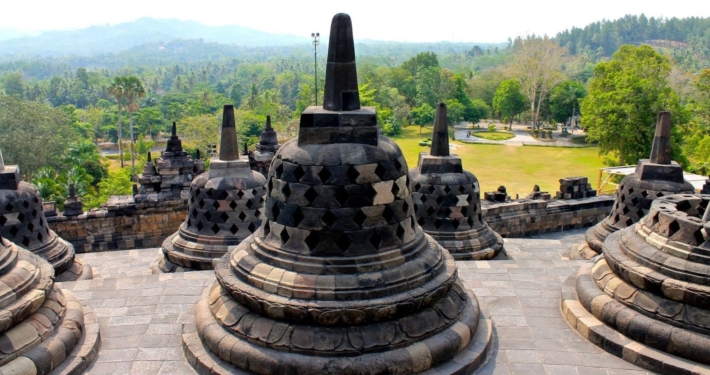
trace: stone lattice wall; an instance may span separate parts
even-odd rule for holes
[[[112,197],[104,208],[87,212],[79,216],[70,218],[62,216],[47,218],[50,227],[60,236],[74,245],[78,253],[158,247],[166,237],[176,231],[185,219],[187,202],[183,200],[176,200],[136,204],[131,197]],[[592,226],[609,214],[614,198],[613,196],[599,196],[590,198],[570,200],[554,200],[550,201],[521,199],[502,203],[483,202],[482,214],[489,226],[504,237],[519,237]]]

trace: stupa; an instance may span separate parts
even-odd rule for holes
[[[418,223],[424,231],[450,252],[456,260],[482,260],[494,258],[503,249],[503,238],[487,225],[481,214],[480,187],[477,178],[470,172],[463,170],[461,158],[450,154],[446,107],[445,103],[439,103],[437,107],[430,153],[420,153],[417,167],[409,171],[411,179],[410,185]]]
[[[79,198],[76,195],[75,185],[70,183],[69,190],[69,198],[68,196],[64,203],[64,207],[63,216],[69,217],[78,216],[84,213],[83,208],[83,204]]]
[[[416,224],[406,162],[399,147],[390,139],[379,135],[375,107],[360,107],[351,20],[347,14],[336,14],[331,27],[323,107],[309,107],[301,114],[299,137],[286,142],[276,153],[268,178],[264,223],[255,233],[215,263],[216,283],[207,289],[195,308],[196,324],[185,324],[183,342],[188,361],[202,374],[252,373],[259,374],[357,374],[414,373],[430,370],[440,373],[470,373],[481,363],[490,339],[490,323],[481,316],[476,297],[459,282],[454,258]]]
[[[237,144],[234,110],[232,104],[224,107],[219,156],[211,159],[209,172],[198,175],[191,183],[186,219],[177,231],[164,241],[161,248],[161,258],[153,271],[172,272],[188,269],[212,269],[213,260],[222,257],[228,250],[252,234],[261,224],[266,178],[261,174],[251,170],[246,156],[240,157]]]
[[[680,194],[660,197],[653,201],[649,213],[638,222],[609,235],[603,243],[603,254],[594,261],[585,263],[576,275],[569,278],[563,290],[562,311],[565,318],[580,334],[604,349],[630,362],[658,373],[675,374],[710,374],[710,251],[710,195]]]
[[[77,299],[68,290],[62,290],[54,284],[54,271],[51,265],[40,257],[0,237],[0,279],[3,287],[0,302],[0,374],[46,374],[52,371],[65,374],[80,374],[93,362],[98,352],[99,340],[99,326],[92,314],[85,317],[84,309]]]
[[[603,220],[586,232],[584,242],[570,249],[570,258],[578,258],[589,259],[601,253],[603,241],[612,233],[631,226],[639,221],[648,211],[654,199],[668,195],[683,193],[694,193],[694,186],[684,179],[682,167],[671,159],[670,112],[659,112],[658,118],[650,159],[640,159],[635,172],[623,178],[616,191],[615,202],[609,215]]]
[[[36,186],[21,180],[18,165],[5,166],[0,153],[0,234],[7,240],[11,241],[20,246],[45,259],[53,266],[57,281],[67,281],[92,278],[92,270],[90,266],[82,263],[79,259],[75,259],[75,251],[74,246],[56,235],[56,233],[48,227],[42,206],[42,198]]]
[[[265,175],[269,174],[269,168],[272,160],[276,152],[280,146],[278,142],[277,134],[272,127],[271,122],[271,117],[267,115],[265,128],[261,133],[259,142],[256,146],[256,150],[253,154],[253,157],[256,163],[259,172]]]

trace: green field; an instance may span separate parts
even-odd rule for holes
[[[494,132],[482,131],[480,132],[472,132],[471,134],[472,136],[488,140],[497,141],[501,141],[510,139],[515,137],[515,135],[511,133],[505,132]]]
[[[602,159],[598,155],[598,147],[570,148],[468,144],[455,141],[450,143],[457,147],[452,153],[457,153],[463,160],[464,169],[472,172],[478,177],[483,191],[493,191],[500,185],[506,186],[508,193],[514,198],[516,193],[523,197],[529,193],[536,183],[544,190],[554,194],[559,188],[559,179],[564,177],[579,176],[588,176],[592,185],[596,189],[599,168],[603,167]],[[416,167],[419,153],[429,151],[428,147],[419,146],[418,142],[431,136],[431,128],[425,128],[419,136],[419,128],[413,126],[404,129],[402,135],[393,138],[401,148],[406,157],[409,168]]]

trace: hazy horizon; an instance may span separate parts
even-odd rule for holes
[[[352,16],[356,40],[365,40],[409,42],[462,42],[501,43],[510,38],[532,34],[555,36],[558,32],[574,27],[580,27],[604,19],[616,19],[628,14],[670,18],[705,17],[710,16],[710,8],[703,14],[697,11],[696,2],[678,0],[670,7],[664,2],[653,0],[642,1],[636,0],[622,1],[600,0],[583,7],[574,2],[555,0],[535,2],[526,1],[486,2],[443,0],[431,7],[402,5],[368,0],[362,0],[352,5],[319,0],[305,3],[276,0],[264,5],[247,2],[238,3],[221,0],[205,0],[197,7],[185,7],[167,6],[143,1],[125,0],[117,8],[108,3],[99,8],[94,1],[81,0],[45,1],[33,2],[31,10],[28,3],[14,2],[5,7],[5,12],[0,13],[0,29],[14,29],[35,34],[45,31],[80,29],[95,25],[112,25],[133,21],[145,17],[196,21],[211,26],[237,25],[275,34],[288,34],[307,37],[313,32],[328,34],[331,17],[337,12],[346,12]]]

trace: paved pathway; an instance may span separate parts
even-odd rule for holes
[[[532,137],[528,131],[526,125],[513,125],[512,133],[516,136],[515,137],[504,141],[494,141],[472,136],[468,136],[469,128],[465,126],[458,125],[454,127],[454,138],[463,142],[472,143],[497,144],[502,144],[515,146],[532,145],[566,147],[586,147],[586,146],[573,143],[571,141],[572,136],[564,137],[560,136],[561,131],[557,131],[553,132],[554,142],[542,141]],[[577,132],[576,136],[583,133]]]
[[[579,267],[580,261],[560,261],[563,250],[582,240],[584,231],[577,230],[521,239],[506,239],[504,244],[513,260],[457,262],[460,276],[477,295],[485,314],[491,317],[494,323],[495,334],[491,359],[477,372],[483,374],[645,374],[640,369],[605,352],[580,337],[559,315],[561,283]],[[77,255],[93,266],[98,279],[66,283],[61,283],[62,287],[72,290],[78,299],[93,308],[101,325],[102,347],[96,362],[87,374],[175,374],[195,374],[184,359],[180,344],[181,324],[193,320],[192,309],[204,287],[212,284],[214,277],[211,271],[150,275],[148,269],[158,256],[158,249],[143,249]]]

